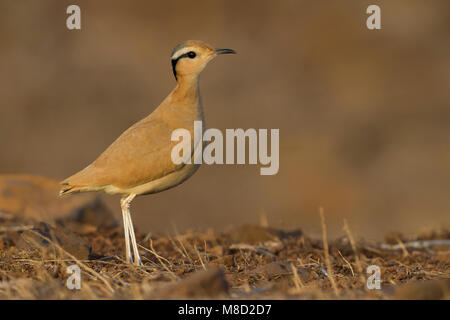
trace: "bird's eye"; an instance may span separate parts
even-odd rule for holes
[[[191,51],[187,53],[187,55],[190,59],[194,59],[196,57],[196,53],[192,51]]]

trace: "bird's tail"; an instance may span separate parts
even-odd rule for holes
[[[79,186],[69,185],[71,184],[65,183],[63,181],[61,189],[59,193],[59,196],[61,196],[69,194],[81,192],[83,191],[83,187]]]

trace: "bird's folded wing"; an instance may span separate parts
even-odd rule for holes
[[[83,170],[67,179],[63,182],[71,185],[86,186],[105,186],[110,185],[121,188],[128,188],[140,185],[157,179],[182,168],[184,164],[174,164],[171,158],[172,148],[180,142],[171,140],[172,129],[167,126],[165,122],[152,119],[144,119],[128,129],[117,139],[89,166]]]

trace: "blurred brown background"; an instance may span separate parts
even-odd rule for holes
[[[330,235],[340,235],[344,217],[358,236],[376,238],[388,231],[397,230],[408,233],[450,225],[450,107],[450,2],[446,0],[344,1],[186,1],[66,1],[56,0],[24,1],[0,0],[0,173],[31,173],[62,179],[83,168],[93,160],[125,129],[151,112],[176,84],[170,68],[170,52],[176,44],[187,39],[201,39],[215,46],[236,49],[239,55],[216,58],[204,71],[201,82],[207,125],[216,128],[280,128],[280,172],[274,176],[259,176],[259,165],[203,166],[193,178],[177,188],[158,194],[139,198],[133,204],[132,211],[137,228],[142,231],[173,232],[174,225],[178,230],[212,228],[220,230],[246,223],[259,223],[261,215],[266,215],[270,225],[289,229],[298,227],[313,235],[321,232],[317,207],[324,206]],[[369,4],[380,4],[382,12],[382,30],[370,32],[366,27],[366,9]],[[66,9],[69,4],[79,4],[82,12],[82,31],[66,30]],[[119,217],[118,197],[103,196]]]

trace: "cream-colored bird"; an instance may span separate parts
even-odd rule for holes
[[[172,160],[171,155],[172,149],[178,142],[171,141],[172,131],[181,128],[188,129],[194,138],[194,121],[203,121],[203,113],[199,87],[199,75],[209,61],[221,54],[230,54],[236,51],[229,49],[215,49],[204,42],[189,40],[176,46],[172,53],[171,59],[173,72],[177,81],[176,87],[150,115],[133,125],[123,133],[90,165],[81,171],[63,181],[60,195],[82,192],[95,191],[103,191],[109,194],[122,194],[121,205],[124,225],[126,257],[127,262],[132,262],[136,265],[142,265],[139,253],[129,208],[131,201],[138,195],[157,193],[179,185],[193,175],[198,168],[199,164],[175,164]],[[191,146],[191,154],[193,157],[196,148],[192,137]],[[130,245],[130,239],[134,255],[133,259]]]

